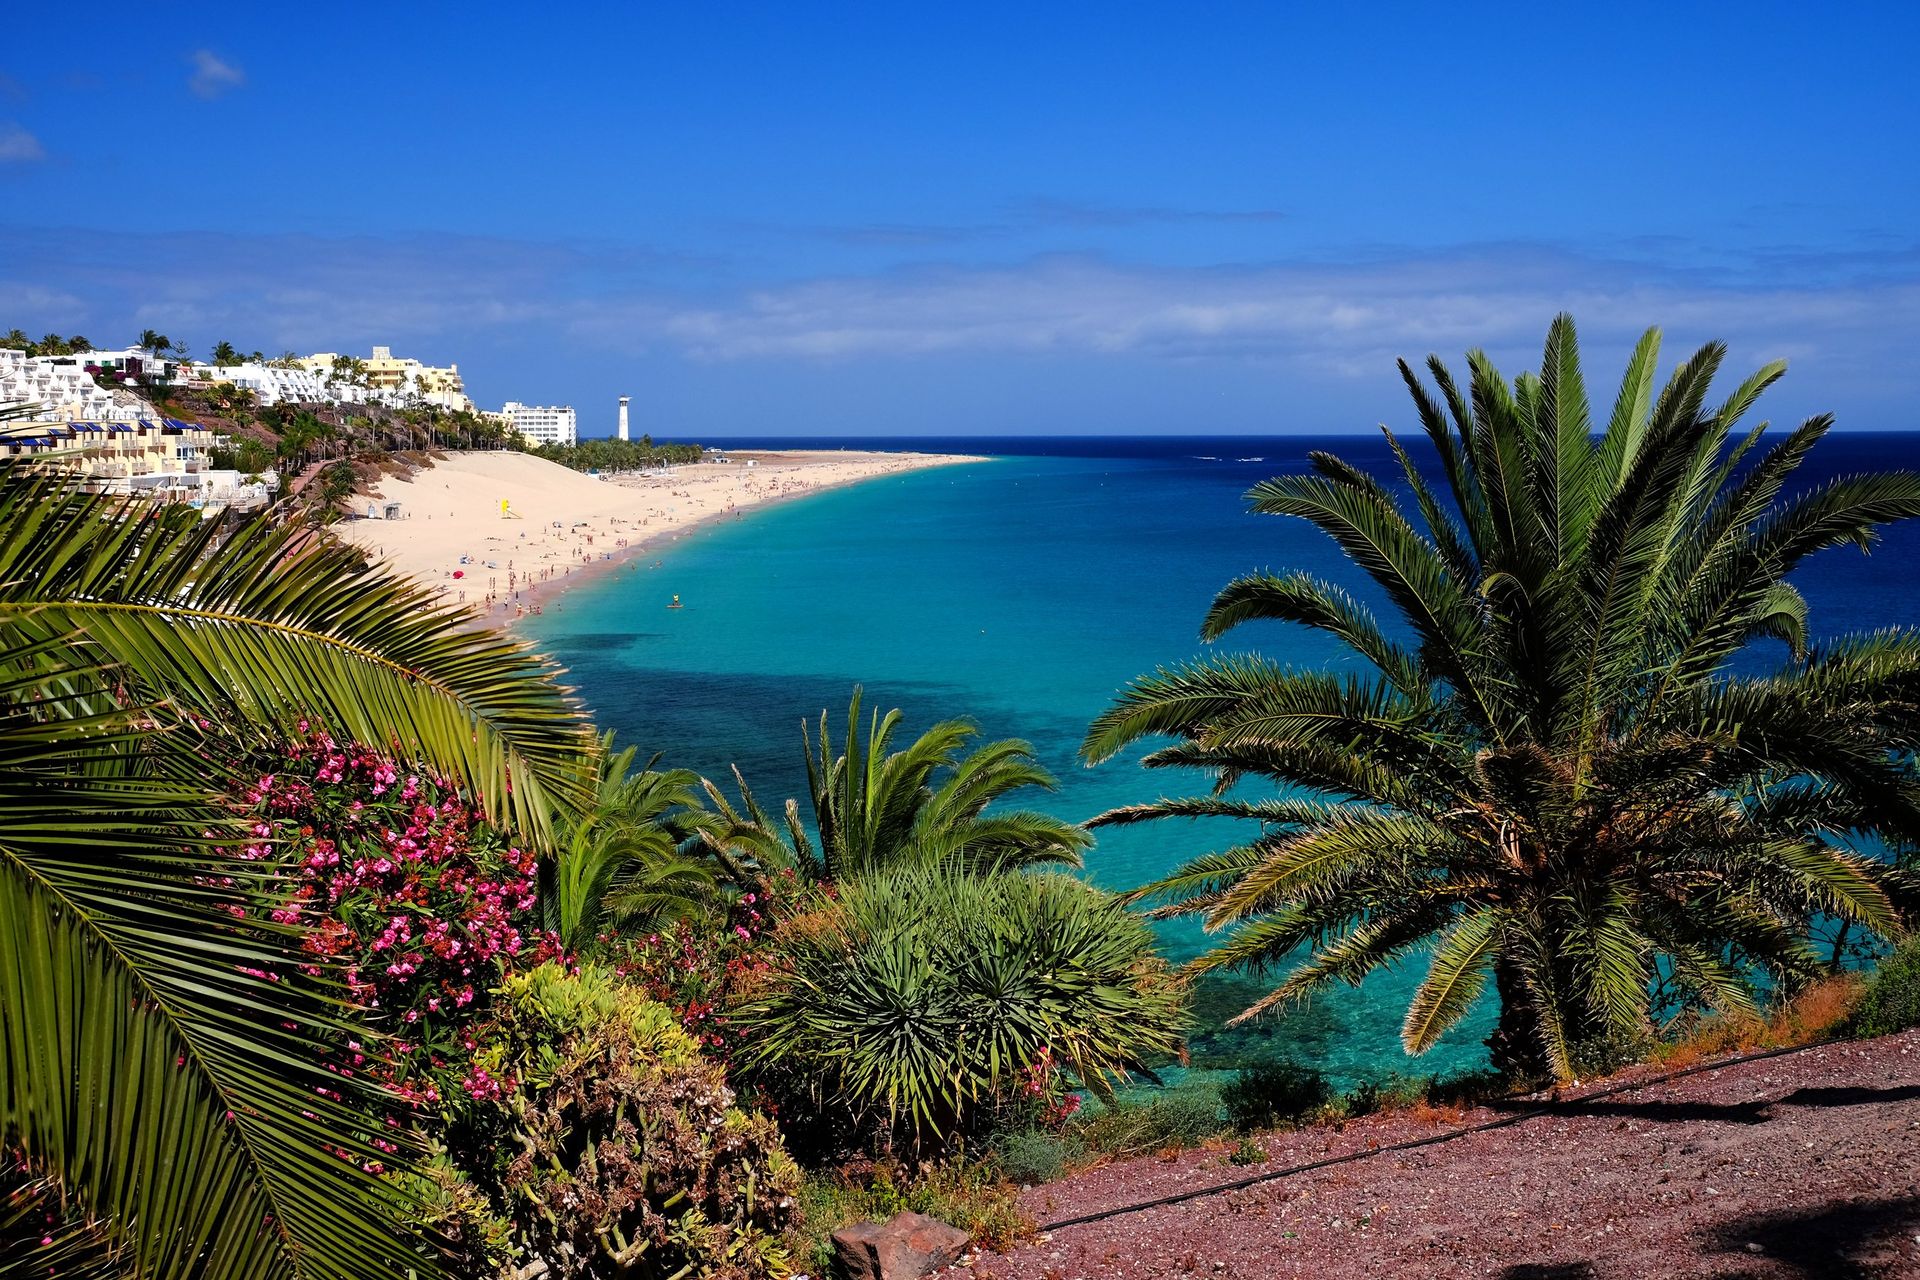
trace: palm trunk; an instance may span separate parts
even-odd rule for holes
[[[1486,1041],[1493,1068],[1505,1076],[1520,1080],[1552,1079],[1554,1072],[1541,1035],[1542,1012],[1533,993],[1512,961],[1496,960],[1494,975],[1500,1007],[1496,1028]]]

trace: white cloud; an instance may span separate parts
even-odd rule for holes
[[[199,98],[211,100],[245,84],[246,78],[243,70],[207,49],[193,51],[188,60],[193,69],[188,81],[189,89]]]
[[[44,159],[45,152],[38,139],[19,124],[9,121],[0,121],[0,163],[26,163]]]
[[[1587,252],[1542,245],[1494,244],[1425,251],[1379,249],[1342,258],[1171,268],[1061,255],[988,266],[932,265],[700,293],[684,283],[725,273],[618,245],[435,236],[400,238],[107,233],[15,228],[8,231],[8,280],[0,281],[0,311],[24,325],[49,305],[34,289],[84,301],[85,315],[60,310],[98,342],[147,326],[207,343],[222,337],[267,350],[416,342],[451,351],[502,342],[534,359],[570,348],[622,358],[675,357],[702,365],[896,366],[957,356],[981,372],[1004,360],[1057,362],[1070,388],[1088,363],[1244,366],[1280,388],[1315,383],[1338,393],[1391,375],[1393,359],[1485,347],[1509,374],[1534,364],[1550,316],[1567,309],[1579,320],[1593,378],[1603,381],[1642,327],[1657,323],[1669,332],[1668,360],[1708,337],[1728,340],[1738,367],[1787,356],[1805,372],[1799,383],[1827,399],[1897,408],[1920,397],[1920,378],[1909,356],[1920,343],[1920,251],[1909,245],[1830,252],[1775,248],[1745,257],[1686,246]]]
[[[992,268],[923,268],[869,276],[824,279],[762,290],[720,306],[674,309],[660,321],[660,335],[704,360],[899,358],[953,352],[1116,355],[1135,358],[1253,360],[1334,377],[1375,376],[1397,356],[1456,355],[1474,345],[1516,361],[1530,358],[1553,313],[1571,310],[1589,337],[1611,345],[1656,322],[1690,339],[1714,336],[1772,355],[1819,349],[1836,355],[1880,353],[1920,338],[1920,284],[1909,274],[1839,283],[1807,283],[1784,277],[1755,281],[1733,271],[1705,277],[1644,262],[1618,261],[1523,246],[1493,246],[1341,263],[1284,263],[1174,270],[1063,256]]]

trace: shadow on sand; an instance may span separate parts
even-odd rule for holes
[[[1886,1105],[1920,1099],[1920,1085],[1876,1089],[1860,1087],[1802,1088],[1780,1098],[1728,1104],[1682,1101],[1607,1099],[1591,1102],[1576,1100],[1545,1104],[1517,1100],[1490,1104],[1494,1110],[1510,1111],[1542,1110],[1550,1114],[1572,1117],[1589,1116],[1644,1120],[1651,1123],[1714,1122],[1753,1125],[1774,1120],[1782,1109],[1803,1107],[1824,1108]]]

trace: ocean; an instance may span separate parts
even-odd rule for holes
[[[1198,790],[1171,773],[1148,774],[1132,756],[1087,769],[1075,754],[1089,722],[1133,676],[1207,652],[1195,635],[1206,605],[1229,578],[1257,569],[1310,571],[1344,585],[1379,610],[1382,602],[1328,540],[1303,521],[1250,515],[1242,495],[1261,479],[1306,467],[1309,451],[1327,449],[1386,479],[1398,471],[1378,436],[1182,437],[723,439],[715,447],[898,449],[991,455],[990,461],[889,477],[775,506],[689,533],[553,600],[523,631],[564,663],[601,723],[627,742],[728,785],[736,764],[767,807],[805,792],[799,726],[827,709],[838,739],[853,686],[864,685],[869,706],[902,707],[910,733],[947,716],[971,716],[987,736],[1029,740],[1061,785],[1034,805],[1079,821],[1114,806]],[[1408,966],[1243,1028],[1225,1030],[1223,1020],[1267,987],[1258,976],[1210,983],[1201,993],[1192,1070],[1221,1072],[1258,1057],[1289,1056],[1347,1083],[1392,1073],[1452,1073],[1482,1065],[1491,1000],[1426,1056],[1408,1059],[1396,1032],[1420,967]],[[1920,623],[1920,526],[1897,527],[1867,556],[1850,547],[1823,552],[1798,574],[1817,636]],[[1113,889],[1137,885],[1190,857],[1244,839],[1225,824],[1166,823],[1101,833],[1085,874]],[[1853,471],[1920,466],[1920,433],[1829,435],[1800,473],[1808,485]],[[1357,662],[1328,640],[1302,629],[1255,623],[1221,644],[1309,667]],[[1162,926],[1166,954],[1183,961],[1207,944],[1194,925]],[[1778,649],[1754,655],[1755,670],[1773,663]]]

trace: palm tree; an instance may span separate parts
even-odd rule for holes
[[[212,363],[218,367],[224,367],[241,364],[242,360],[238,352],[230,342],[223,340],[215,345],[211,354]]]
[[[967,720],[953,719],[935,724],[902,751],[889,750],[902,716],[899,709],[873,713],[862,738],[862,691],[856,686],[849,708],[844,750],[835,756],[824,710],[820,719],[818,748],[803,722],[802,737],[819,848],[809,839],[795,802],[788,801],[784,822],[776,824],[756,803],[740,777],[742,805],[736,809],[710,782],[705,787],[721,821],[709,843],[767,868],[789,866],[813,879],[835,881],[902,866],[951,862],[979,871],[1045,864],[1077,865],[1092,840],[1082,827],[1034,811],[985,812],[997,799],[1030,786],[1052,791],[1055,779],[1035,761],[1030,745],[1017,740],[996,741],[960,755],[979,730]]]
[[[635,747],[614,751],[611,731],[600,740],[598,787],[592,806],[562,829],[555,854],[542,865],[543,907],[548,917],[546,927],[556,932],[569,952],[587,951],[604,931],[649,931],[672,921],[707,917],[721,899],[722,880],[714,860],[704,855],[704,836],[712,821],[701,807],[700,778],[690,770],[657,771],[658,756],[634,773]]]
[[[1401,1029],[1406,1049],[1421,1053],[1468,1011],[1492,973],[1500,1004],[1496,1063],[1566,1075],[1575,1042],[1647,1027],[1655,981],[1699,1006],[1751,1008],[1757,970],[1786,985],[1815,969],[1807,924],[1822,916],[1897,935],[1906,884],[1860,849],[1920,832],[1920,792],[1910,762],[1920,724],[1920,635],[1882,632],[1808,649],[1806,604],[1787,578],[1813,552],[1846,542],[1868,547],[1882,524],[1920,514],[1920,475],[1861,475],[1790,493],[1787,482],[1832,421],[1814,417],[1768,451],[1755,453],[1765,424],[1736,439],[1732,429],[1785,366],[1766,365],[1715,408],[1704,407],[1725,349],[1705,345],[1656,393],[1657,330],[1638,343],[1603,434],[1593,439],[1571,319],[1552,324],[1539,373],[1506,383],[1479,351],[1465,393],[1437,357],[1427,363],[1439,395],[1400,365],[1444,477],[1445,500],[1389,431],[1401,471],[1399,491],[1329,454],[1250,491],[1254,512],[1305,518],[1332,537],[1399,615],[1391,633],[1340,587],[1302,574],[1246,576],[1223,588],[1202,625],[1209,641],[1256,618],[1303,624],[1337,637],[1371,669],[1362,675],[1296,670],[1252,655],[1204,661],[1138,678],[1092,726],[1082,751],[1096,762],[1145,737],[1172,736],[1145,764],[1202,769],[1217,782],[1210,797],[1162,800],[1102,814],[1093,825],[1218,815],[1260,824],[1250,842],[1196,859],[1133,896],[1232,932],[1197,968],[1295,966],[1244,1018],[1426,949],[1431,957]],[[1759,679],[1729,671],[1753,641],[1784,641],[1787,664]],[[1277,786],[1274,795],[1250,798],[1234,784],[1257,777]]]
[[[0,1149],[71,1198],[115,1238],[117,1273],[211,1278],[397,1276],[412,1259],[386,1217],[405,1195],[364,1169],[386,1156],[367,1140],[370,1087],[320,1068],[329,1033],[340,1030],[344,993],[332,985],[260,981],[258,972],[285,968],[297,941],[288,929],[234,914],[271,874],[218,852],[239,843],[219,761],[277,742],[302,717],[448,773],[491,816],[550,848],[554,824],[586,803],[593,736],[550,665],[514,641],[469,629],[467,617],[309,533],[245,522],[217,541],[216,522],[77,492],[68,483],[0,468],[0,919]]]

